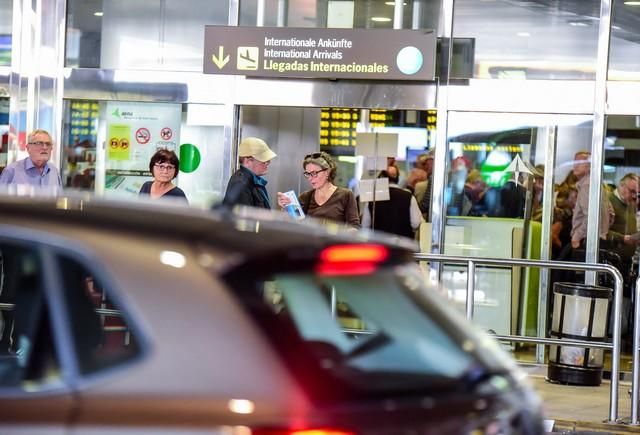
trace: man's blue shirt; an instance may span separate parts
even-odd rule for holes
[[[268,193],[266,189],[267,180],[261,176],[257,175],[245,167],[244,169],[251,173],[254,184],[258,189],[266,204],[266,208],[270,208],[270,203]]]
[[[53,166],[46,162],[42,174],[28,156],[26,158],[15,162],[7,166],[0,175],[0,185],[28,185],[36,187],[62,187],[61,179],[58,170]]]

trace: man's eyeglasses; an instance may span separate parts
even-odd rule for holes
[[[27,144],[34,146],[39,147],[41,148],[46,146],[48,147],[52,147],[52,142],[49,142],[37,141],[35,142],[30,142]]]
[[[303,172],[304,177],[308,179],[309,178],[315,178],[318,174],[327,170],[328,169],[321,169],[323,170],[315,171],[307,171]]]
[[[172,171],[176,169],[177,168],[173,165],[165,164],[161,164],[157,163],[153,166],[157,169],[163,171]]]

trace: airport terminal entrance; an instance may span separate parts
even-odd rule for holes
[[[272,163],[269,170],[269,187],[271,197],[275,197],[277,191],[293,190],[299,193],[310,188],[303,176],[302,163],[304,156],[315,152],[324,151],[333,157],[338,167],[335,185],[352,189],[357,195],[359,187],[359,180],[373,177],[389,163],[397,166],[400,171],[401,185],[412,188],[417,181],[425,181],[428,174],[423,171],[415,171],[417,158],[435,147],[436,109],[421,110],[348,108],[342,107],[283,107],[244,105],[239,110],[239,138],[251,136],[262,137],[279,155]],[[368,146],[372,133],[375,146]],[[376,156],[375,143],[377,136],[379,148]]]
[[[562,249],[560,235],[552,232],[552,226],[558,227],[562,216],[556,201],[560,194],[563,208],[570,207],[574,188],[559,188],[571,172],[575,153],[590,146],[593,120],[591,116],[502,113],[485,113],[449,111],[445,159],[434,163],[443,173],[442,184],[432,181],[431,187],[442,191],[442,204],[429,203],[429,207],[440,206],[443,232],[443,254],[508,258],[555,259]],[[416,161],[420,155],[435,156],[437,111],[433,109],[382,109],[343,107],[277,107],[245,104],[239,108],[237,139],[249,136],[262,137],[279,154],[269,167],[268,184],[272,198],[279,191],[293,190],[298,193],[310,189],[301,165],[305,155],[325,150],[339,163],[336,184],[352,189],[357,196],[361,180],[374,177],[392,158],[401,173],[400,185],[411,190],[428,175],[417,170]],[[553,277],[544,271],[479,267],[475,298],[474,321],[487,330],[501,335],[518,334],[536,336],[544,317],[537,308],[547,305],[547,287]],[[466,268],[462,266],[446,266],[441,277],[451,297],[463,311],[466,294]],[[394,137],[393,153],[381,151],[375,156],[366,156],[357,142],[368,133]],[[417,236],[422,253],[431,251],[432,229],[431,216],[428,212]],[[380,167],[373,166],[377,156],[381,160]]]

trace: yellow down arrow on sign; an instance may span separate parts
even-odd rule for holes
[[[221,69],[228,63],[230,59],[229,55],[224,56],[224,47],[219,45],[218,50],[218,55],[217,57],[214,53],[212,56],[212,62],[220,69]]]

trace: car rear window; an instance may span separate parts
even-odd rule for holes
[[[444,306],[440,296],[425,288],[423,276],[417,265],[411,264],[379,268],[371,273],[351,275],[344,274],[324,276],[313,269],[308,271],[276,273],[264,279],[258,279],[253,286],[273,322],[287,323],[296,332],[291,336],[286,336],[268,322],[262,325],[285,359],[299,359],[299,353],[305,353],[320,369],[321,374],[354,392],[362,393],[377,393],[421,391],[461,386],[460,380],[482,377],[491,369],[505,368],[498,361],[478,357],[479,353],[485,351],[500,351],[491,340],[476,335],[460,323],[461,319]],[[259,312],[255,300],[248,305],[255,314]]]

